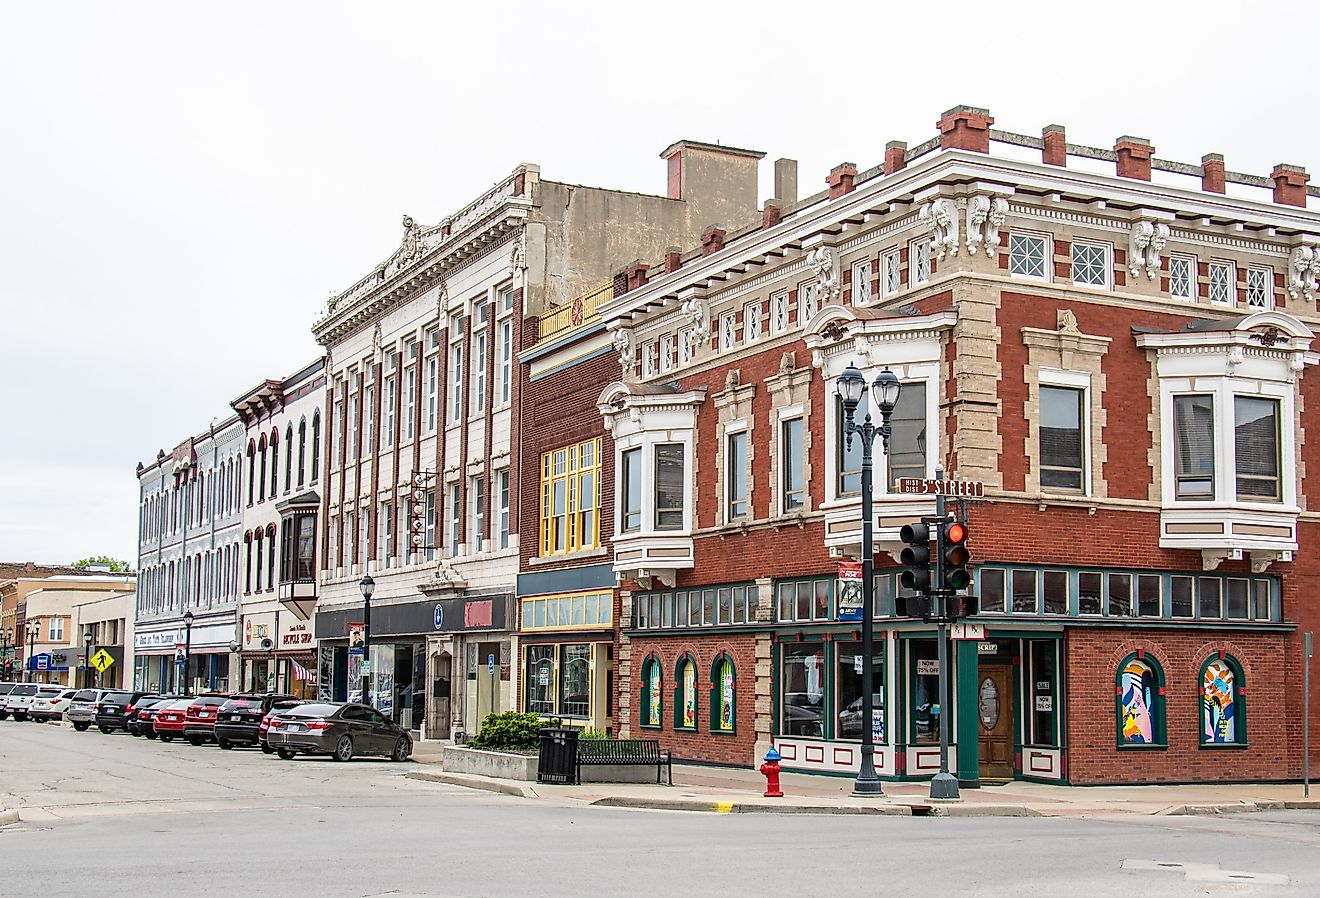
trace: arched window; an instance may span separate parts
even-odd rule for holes
[[[305,480],[306,445],[307,431],[307,422],[304,416],[300,421],[298,432],[298,472],[297,485],[300,489],[304,484]]]
[[[292,488],[293,484],[292,468],[293,462],[293,431],[292,424],[290,423],[286,426],[285,439],[286,447],[284,488],[286,492]]]
[[[274,589],[275,585],[276,565],[277,532],[275,523],[270,523],[267,528],[268,557],[267,572],[267,589]]]
[[[312,440],[310,474],[310,482],[317,482],[319,475],[319,461],[321,441],[321,415],[319,409],[314,411],[312,422]]]
[[[678,660],[675,670],[674,707],[674,726],[676,730],[697,730],[697,665],[691,655],[685,655]]]
[[[258,501],[264,501],[265,497],[267,470],[267,440],[265,434],[262,434],[258,446],[259,462],[258,495]]]
[[[720,733],[731,734],[735,732],[736,709],[735,696],[735,668],[732,658],[726,653],[722,653],[714,662],[711,669],[710,710],[711,715],[710,728],[711,733]]]
[[[662,674],[661,663],[657,656],[651,655],[646,658],[642,666],[641,709],[640,726],[644,728],[662,728]]]
[[[1206,660],[1201,669],[1199,679],[1201,695],[1201,725],[1200,742],[1202,746],[1246,745],[1246,732],[1245,683],[1239,663],[1231,656],[1221,652]]]
[[[247,453],[248,461],[248,488],[247,505],[252,505],[254,501],[254,493],[256,481],[255,465],[256,449],[255,444],[251,441],[249,441]]]
[[[270,480],[270,495],[273,499],[278,493],[278,474],[279,470],[278,455],[278,448],[279,438],[278,429],[271,431],[270,441],[271,457]]]
[[[1117,740],[1120,747],[1133,748],[1166,747],[1165,724],[1164,676],[1160,665],[1152,655],[1142,650],[1129,655],[1120,665],[1117,674]]]
[[[254,533],[255,545],[254,553],[255,559],[255,576],[253,589],[259,593],[262,589],[263,561],[263,531],[259,529]]]
[[[253,535],[250,531],[244,534],[244,540],[246,553],[245,570],[245,583],[244,590],[245,594],[250,594],[252,590],[253,560],[253,547],[252,543]]]
[[[205,520],[207,506],[206,499],[206,479],[204,473],[199,473],[197,482],[198,498],[198,521]]]

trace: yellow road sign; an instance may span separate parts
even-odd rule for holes
[[[90,662],[99,672],[103,673],[114,664],[114,658],[104,649],[100,649],[91,657]]]

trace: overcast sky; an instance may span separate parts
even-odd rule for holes
[[[308,328],[329,294],[353,283],[398,246],[403,212],[430,224],[463,205],[523,161],[538,163],[545,178],[655,193],[665,190],[660,149],[683,137],[763,150],[762,200],[771,194],[770,159],[798,158],[802,194],[816,192],[835,163],[878,164],[888,139],[927,140],[941,111],[959,103],[989,107],[999,127],[1036,135],[1048,123],[1066,124],[1070,141],[1109,147],[1122,133],[1149,137],[1163,157],[1196,163],[1205,152],[1223,152],[1230,169],[1265,174],[1280,160],[1320,169],[1312,53],[1299,26],[1310,18],[1303,4],[1096,4],[949,2],[920,4],[624,3],[52,3],[0,0],[0,437],[0,560],[62,562],[102,552],[136,561],[136,466],[229,414],[228,402],[259,380],[291,374],[320,354]]]

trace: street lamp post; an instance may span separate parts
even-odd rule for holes
[[[902,388],[897,376],[887,367],[881,371],[870,388],[881,416],[880,426],[876,427],[869,412],[860,424],[855,419],[855,412],[868,387],[862,373],[850,364],[839,378],[837,388],[844,410],[847,448],[851,449],[853,437],[857,435],[862,440],[861,483],[862,517],[863,521],[861,554],[862,572],[862,711],[861,760],[853,791],[857,796],[882,795],[882,788],[875,771],[873,723],[874,711],[873,673],[874,653],[873,541],[872,448],[875,435],[881,436],[883,452],[888,455],[891,430],[890,419]]]
[[[371,612],[371,599],[374,593],[375,582],[368,572],[360,582],[360,587],[364,600],[363,654],[361,686],[362,692],[362,704],[371,705],[370,692],[370,666],[369,655]]]
[[[35,640],[40,628],[40,618],[35,618],[26,622],[25,628],[28,638],[28,649],[25,661],[25,666],[26,670],[24,682],[32,682],[35,672],[33,669],[33,660],[35,652]]]
[[[194,619],[193,613],[189,610],[184,613],[183,618],[185,625],[185,648],[183,678],[183,695],[191,695],[189,683],[190,666],[191,656],[191,629]]]
[[[13,639],[13,627],[0,629],[0,675],[2,675],[9,659],[10,646]]]
[[[85,647],[84,656],[84,686],[89,688],[93,685],[92,672],[93,668],[91,662],[93,641],[93,635],[90,629],[84,634],[84,643]]]

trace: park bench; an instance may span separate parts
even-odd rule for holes
[[[592,739],[578,741],[576,760],[576,780],[581,783],[581,768],[585,765],[620,766],[656,766],[657,783],[660,783],[660,767],[666,768],[668,785],[672,785],[672,765],[670,752],[661,749],[658,739]]]

